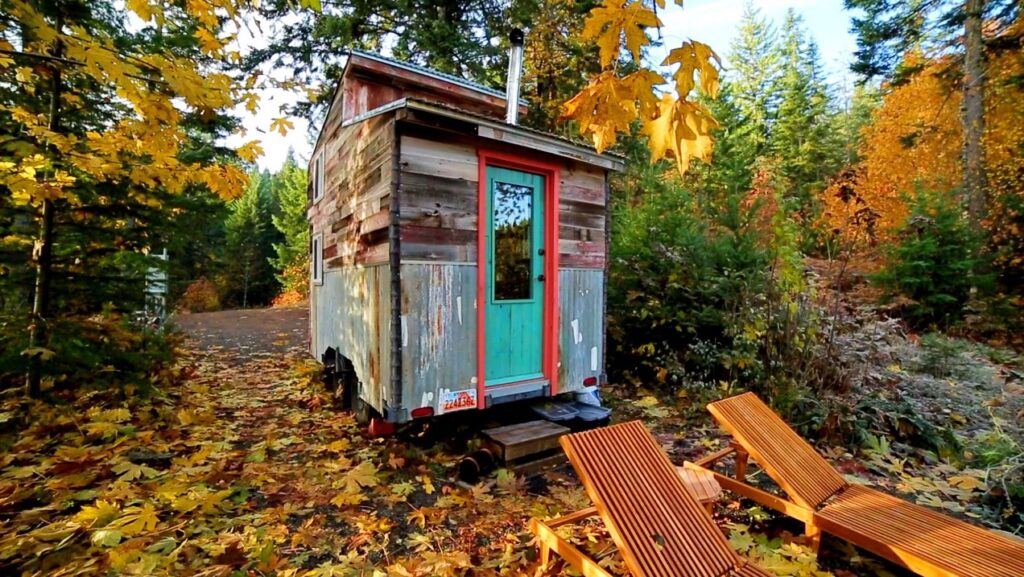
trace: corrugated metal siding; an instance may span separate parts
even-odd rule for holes
[[[402,374],[404,403],[409,410],[424,406],[432,406],[439,415],[441,398],[446,390],[453,391],[476,388],[476,291],[477,267],[469,265],[420,263],[401,265],[402,291]]]
[[[390,335],[390,268],[386,264],[366,267],[349,267],[325,271],[323,286],[312,286],[311,305],[316,320],[312,337],[313,352],[318,360],[327,348],[334,347],[343,356],[351,360],[365,391],[364,399],[382,413],[389,392],[391,346]]]
[[[586,377],[600,376],[604,369],[604,350],[603,285],[604,271],[599,269],[561,269],[559,274],[560,328],[560,348],[558,392],[570,392],[584,388],[582,382]]]

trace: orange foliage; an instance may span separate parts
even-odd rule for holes
[[[956,76],[956,65],[943,60],[924,63],[924,69],[905,84],[892,88],[886,95],[871,124],[864,129],[860,164],[851,171],[834,180],[824,192],[823,226],[850,241],[867,238],[887,240],[908,214],[906,199],[917,187],[934,190],[950,190],[960,186],[962,175],[962,152],[961,91],[950,79]],[[1008,194],[1021,194],[1021,185],[1024,180],[1024,156],[1020,153],[1024,138],[1024,107],[1020,106],[1024,90],[1008,81],[1024,72],[1024,66],[1019,52],[1014,50],[990,55],[986,96],[986,126],[985,141],[992,214],[1000,214],[1000,201]],[[908,65],[921,63],[921,55],[909,55]]]
[[[219,310],[221,306],[219,294],[219,291],[216,285],[205,277],[201,277],[188,286],[178,301],[178,309],[183,312],[205,312]]]

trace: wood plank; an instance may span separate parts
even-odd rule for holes
[[[566,463],[567,459],[564,453],[560,451],[540,458],[523,460],[511,464],[507,467],[519,476],[527,476],[558,467]]]
[[[558,439],[571,431],[567,428],[545,420],[538,420],[485,430],[481,432],[497,444],[500,452],[499,457],[507,462],[544,451],[555,449],[559,447]]]

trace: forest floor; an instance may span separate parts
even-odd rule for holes
[[[303,309],[193,314],[178,320],[190,336],[181,364],[182,388],[145,399],[93,392],[62,404],[9,401],[0,411],[0,423],[19,423],[0,437],[0,575],[26,575],[268,575],[313,577],[352,576],[542,575],[526,524],[530,516],[547,517],[589,506],[588,498],[568,466],[526,479],[501,471],[488,482],[466,489],[451,479],[468,440],[436,437],[374,439],[365,437],[349,413],[337,409],[317,382],[316,365],[306,358]],[[778,575],[855,577],[905,575],[899,569],[829,538],[817,559],[801,541],[799,527],[747,503],[726,499],[714,514],[735,547]],[[874,482],[908,499],[969,516],[983,516],[992,492],[984,469],[957,470],[948,465],[902,455],[900,448],[883,444],[871,452],[854,455],[844,448],[822,448],[827,457],[852,479]],[[724,440],[705,413],[684,397],[671,401],[611,388],[617,419],[643,418],[676,463],[724,446]],[[602,556],[602,564],[625,575],[599,523],[583,525],[570,537],[581,547]],[[934,390],[924,404],[959,403]],[[1007,399],[998,409],[1014,406],[1017,393],[1000,390]],[[559,561],[546,574],[563,572]],[[984,390],[978,397],[991,398],[996,390]]]

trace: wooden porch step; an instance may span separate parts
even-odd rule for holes
[[[482,431],[485,436],[493,442],[497,458],[507,464],[512,464],[527,457],[553,451],[561,452],[558,441],[560,437],[571,432],[568,428],[546,420],[538,420],[490,429]]]

